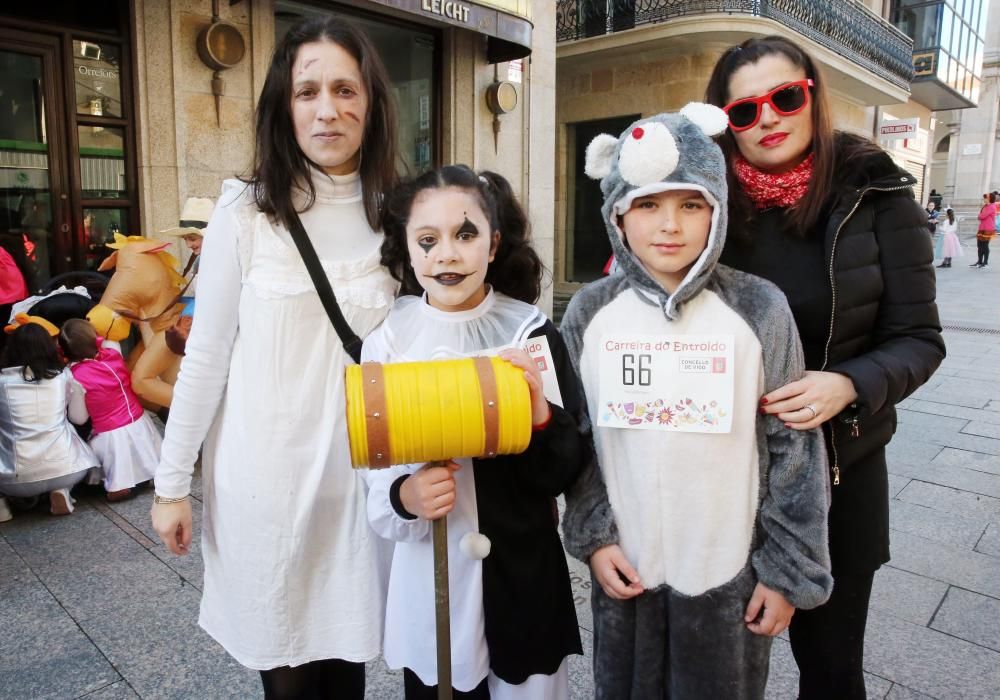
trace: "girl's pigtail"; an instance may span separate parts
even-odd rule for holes
[[[535,303],[540,295],[542,277],[544,269],[540,259],[530,243],[530,226],[527,215],[517,199],[509,183],[503,176],[491,171],[484,171],[478,174],[486,200],[494,202],[496,218],[494,225],[500,232],[500,243],[494,259],[487,272],[486,280],[496,290],[508,296],[529,303]]]

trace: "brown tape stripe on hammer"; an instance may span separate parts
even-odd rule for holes
[[[380,363],[369,362],[361,364],[369,465],[374,468],[390,467],[392,463],[390,450],[388,418],[383,367]]]
[[[483,404],[484,428],[485,437],[484,444],[484,457],[496,457],[499,441],[499,420],[498,397],[496,378],[493,366],[489,358],[483,357],[475,357],[474,361],[479,381]]]

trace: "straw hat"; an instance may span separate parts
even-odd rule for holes
[[[179,226],[162,231],[160,235],[181,236],[194,234],[203,236],[214,209],[214,202],[209,198],[201,198],[193,197],[186,200],[179,221]]]

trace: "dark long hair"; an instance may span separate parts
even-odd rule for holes
[[[258,209],[288,227],[294,212],[292,187],[300,182],[307,188],[308,208],[315,200],[315,187],[311,179],[310,166],[319,167],[308,159],[297,144],[291,112],[291,70],[300,47],[308,42],[331,41],[347,51],[358,63],[368,100],[362,144],[363,153],[360,169],[364,208],[369,225],[375,230],[381,229],[381,198],[397,183],[396,164],[398,155],[396,110],[390,91],[388,74],[369,38],[351,22],[338,17],[327,16],[308,19],[292,27],[275,49],[256,110],[256,138],[253,170],[248,180]]]
[[[420,294],[424,291],[416,279],[409,257],[406,228],[413,202],[420,192],[431,189],[456,188],[474,194],[490,224],[491,231],[500,231],[500,242],[493,261],[489,265],[485,279],[496,291],[528,303],[534,303],[540,295],[543,266],[540,259],[530,243],[530,228],[527,216],[517,199],[508,181],[501,175],[486,170],[478,174],[466,165],[450,165],[423,174],[402,184],[393,191],[387,200],[383,221],[385,236],[381,251],[381,261],[395,279],[402,283],[402,294]]]
[[[58,376],[65,366],[58,354],[55,341],[42,326],[34,323],[28,323],[18,327],[8,337],[1,364],[5,367],[22,367],[21,375],[25,381],[38,382]]]
[[[721,108],[730,103],[729,84],[733,74],[743,66],[756,63],[766,55],[780,55],[805,72],[806,77],[813,80],[810,97],[811,101],[813,168],[807,191],[798,204],[790,210],[787,222],[791,231],[801,236],[807,236],[813,229],[827,204],[834,185],[834,176],[836,171],[855,159],[883,151],[877,146],[863,139],[839,139],[832,127],[830,108],[826,97],[825,80],[811,57],[796,44],[780,36],[767,36],[747,40],[723,53],[715,65],[706,90],[706,101]],[[726,159],[729,188],[729,218],[730,230],[745,230],[754,217],[754,207],[735,178],[732,167],[734,153],[738,153],[738,147],[731,131],[727,129],[718,139]]]

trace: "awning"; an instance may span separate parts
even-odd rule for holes
[[[504,62],[528,56],[531,52],[531,38],[532,30],[530,0],[478,0],[474,1],[458,0],[370,0],[373,2],[428,19],[483,34],[488,37],[487,54],[489,63]]]

